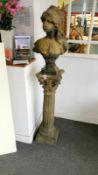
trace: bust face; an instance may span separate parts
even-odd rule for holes
[[[50,20],[46,19],[45,19],[41,22],[43,22],[43,29],[45,32],[49,32],[53,30],[54,29],[54,25]]]

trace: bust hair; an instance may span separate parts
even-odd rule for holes
[[[56,28],[58,28],[64,21],[64,16],[62,12],[58,7],[54,6],[50,6],[46,11],[44,11],[41,17],[41,19],[42,21],[47,20],[52,23],[53,23]]]

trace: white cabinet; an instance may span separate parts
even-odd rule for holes
[[[8,75],[10,90],[11,99],[12,107],[12,111],[14,122],[16,138],[17,141],[19,141],[27,143],[31,143],[33,139],[36,128],[39,124],[39,120],[38,122],[35,118],[34,103],[34,84],[36,76],[35,77],[34,64],[36,62],[33,62],[28,65],[22,66],[24,65],[16,65],[18,66],[12,65],[7,65]]]

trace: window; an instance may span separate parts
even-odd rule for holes
[[[66,32],[66,37],[68,40],[69,45],[68,50],[66,54],[76,53],[79,54],[83,54],[91,56],[97,57],[98,51],[98,0],[69,0],[69,3],[64,7],[65,11],[65,15],[67,19]]]

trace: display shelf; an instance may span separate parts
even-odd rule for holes
[[[20,67],[25,67],[35,61],[35,58],[32,58],[30,62],[29,60],[29,64],[13,64],[13,62],[11,61],[6,60],[6,64],[7,66]]]

